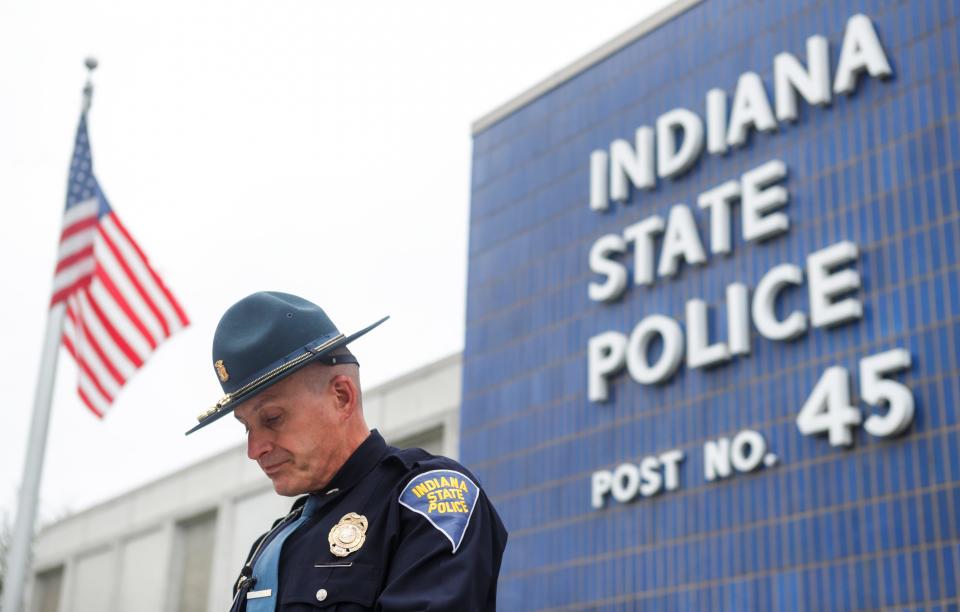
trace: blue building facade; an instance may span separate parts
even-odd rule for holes
[[[475,127],[461,430],[462,461],[477,473],[511,532],[499,586],[501,609],[826,610],[880,609],[956,610],[960,601],[960,365],[960,4],[949,0],[906,2],[704,0],[683,3],[647,29]],[[810,103],[816,76],[809,38],[820,36],[828,44],[829,102]],[[727,220],[699,200],[730,182]],[[640,126],[672,145],[643,159]],[[792,54],[809,79],[787,81],[789,60],[777,65],[780,52]],[[699,120],[677,127],[675,109],[686,109]],[[797,100],[794,119],[782,100]]]

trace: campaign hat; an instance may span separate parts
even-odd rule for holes
[[[318,362],[330,365],[358,362],[349,351],[334,352],[367,333],[385,321],[387,316],[350,335],[342,334],[321,307],[301,297],[283,292],[263,291],[247,296],[230,307],[221,318],[214,335],[212,350],[212,364],[224,394],[215,404],[198,416],[199,423],[188,431],[188,435],[231,413],[239,404],[311,363]]]

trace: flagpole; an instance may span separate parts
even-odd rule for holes
[[[20,612],[24,603],[23,598],[30,558],[30,550],[38,502],[40,485],[52,400],[53,385],[59,351],[63,323],[66,307],[65,303],[61,302],[51,308],[48,315],[39,375],[37,380],[32,420],[19,496],[18,511],[7,560],[7,571],[4,582],[3,612]]]
[[[66,308],[66,304],[62,300],[51,307],[48,314],[37,383],[26,456],[19,493],[18,510],[7,559],[2,606],[2,612],[22,612],[24,603],[24,592],[28,578],[31,545],[38,504],[40,486],[52,401],[53,387]],[[88,70],[88,77],[84,88],[83,113],[89,110],[93,94],[92,73],[98,62],[93,58],[87,58],[85,64]]]

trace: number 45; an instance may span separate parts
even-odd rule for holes
[[[894,436],[906,430],[912,422],[914,414],[914,398],[911,389],[902,383],[884,378],[884,375],[909,368],[911,364],[910,353],[903,349],[895,349],[861,359],[859,366],[860,394],[863,401],[878,408],[886,403],[887,409],[886,414],[872,414],[863,423],[864,429],[873,436],[882,437]],[[849,371],[844,367],[832,366],[824,372],[797,416],[797,427],[803,435],[817,434],[827,432],[831,446],[848,446],[852,444],[852,428],[862,422],[862,412],[852,405]]]

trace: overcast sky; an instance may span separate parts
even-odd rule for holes
[[[156,2],[7,0],[0,4],[0,50],[5,61],[0,78],[0,192],[5,203],[0,239],[4,299],[0,300],[0,371],[5,393],[3,442],[0,446],[0,517],[12,521],[25,452],[69,160],[85,76],[84,57],[94,55],[100,60],[89,124],[95,171],[111,204],[187,311],[193,324],[166,343],[126,387],[102,422],[87,411],[73,392],[77,372],[68,354],[61,351],[41,496],[41,518],[47,521],[85,508],[242,442],[242,427],[227,418],[185,439],[183,433],[221,393],[210,364],[211,333],[224,309],[253,290],[281,290],[299,294],[321,304],[345,334],[388,314],[392,320],[355,344],[366,388],[463,349],[472,121],[640,21],[666,1],[605,1],[367,2],[204,0]]]

